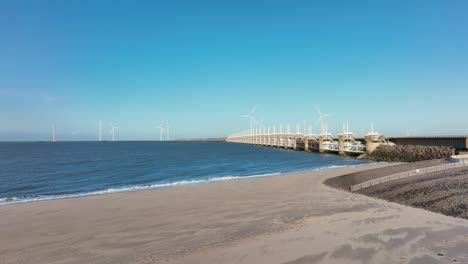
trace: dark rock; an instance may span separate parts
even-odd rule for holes
[[[380,145],[376,150],[366,157],[371,160],[379,161],[400,162],[412,162],[424,160],[439,159],[443,159],[448,158],[456,154],[456,149],[452,147],[438,147],[410,145],[396,145],[392,146],[384,145]]]

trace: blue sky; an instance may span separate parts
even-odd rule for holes
[[[318,133],[316,104],[325,112],[335,115],[328,123],[332,132],[338,132],[343,121],[349,120],[351,129],[360,134],[366,132],[373,120],[377,130],[388,135],[405,135],[409,129],[418,134],[468,134],[468,1],[115,1],[7,1],[0,1],[0,140],[50,140],[52,123],[56,123],[58,140],[91,140],[97,138],[98,121],[102,120],[107,139],[110,121],[118,125],[117,139],[158,139],[159,131],[154,127],[166,118],[170,121],[173,138],[192,138],[224,136],[248,129],[249,121],[239,116],[248,113],[253,106],[257,106],[257,117],[267,125],[292,124],[309,122]]]

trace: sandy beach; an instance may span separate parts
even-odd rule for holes
[[[391,165],[379,164],[366,167],[339,169],[183,187],[124,193],[22,204],[0,206],[0,263],[208,263],[422,263],[468,263],[468,221],[377,199],[332,188],[322,184],[323,180],[341,175]]]

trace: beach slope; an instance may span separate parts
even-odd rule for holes
[[[468,221],[384,201],[327,187],[322,182],[326,179],[350,173],[388,165],[379,164],[368,167],[349,168],[216,183],[203,185],[115,194],[31,203],[0,206],[0,263],[185,263],[414,263],[468,263]]]

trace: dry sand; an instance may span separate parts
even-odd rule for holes
[[[287,263],[291,264],[312,263],[468,263],[468,221],[384,201],[327,187],[322,183],[325,179],[366,169],[364,168],[332,170],[256,179],[251,179],[194,186],[41,202],[0,206],[0,263],[185,263]]]

